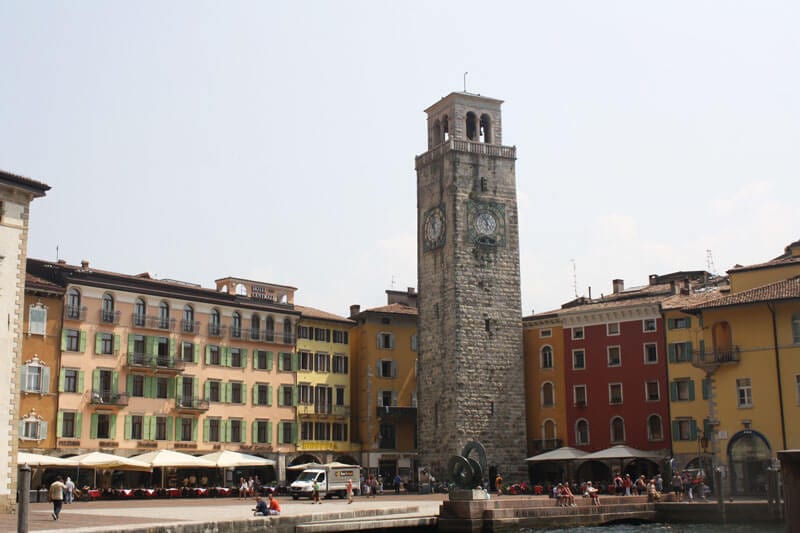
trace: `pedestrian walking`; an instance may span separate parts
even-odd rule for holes
[[[54,520],[58,520],[62,508],[65,491],[65,485],[61,476],[58,476],[56,480],[50,485],[48,493],[48,498],[53,504],[53,511],[51,515]]]
[[[348,505],[353,503],[353,484],[352,479],[348,479],[348,482],[346,488],[346,492],[348,501]]]
[[[316,479],[313,483],[312,501],[312,505],[314,503],[321,504],[319,491],[320,487],[319,483]]]
[[[65,487],[66,491],[65,496],[65,503],[70,504],[73,502],[74,498],[75,484],[68,475],[65,483]]]
[[[398,495],[400,494],[401,484],[402,484],[402,480],[399,475],[400,474],[396,474],[393,481],[394,485],[395,494]]]

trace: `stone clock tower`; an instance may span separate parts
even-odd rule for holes
[[[496,467],[506,480],[526,478],[526,427],[517,207],[515,172],[516,147],[502,146],[501,101],[468,93],[452,93],[427,109],[428,151],[416,158],[418,226],[419,338],[418,423],[419,466],[429,468],[435,477],[448,478],[447,463],[451,455],[458,455],[467,441],[475,439],[485,445],[489,467]]]

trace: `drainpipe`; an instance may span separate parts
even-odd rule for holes
[[[776,312],[774,304],[768,303],[767,306],[771,314],[775,358],[779,400],[780,416],[782,440],[782,449],[787,449],[787,443],[785,425],[784,403],[782,389],[781,372],[779,348],[778,339],[776,319]]]

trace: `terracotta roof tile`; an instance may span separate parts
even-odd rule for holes
[[[318,319],[352,324],[355,322],[347,318],[314,308],[295,304],[294,308],[300,311],[302,317],[312,319]]]
[[[410,307],[399,303],[395,303],[384,306],[368,309],[362,312],[384,313],[399,314],[412,316],[416,316],[418,313],[417,307]]]
[[[740,266],[735,266],[728,271],[729,273],[734,272],[739,272],[767,268],[785,266],[789,265],[800,264],[800,256],[782,256],[766,262],[752,265]]]
[[[35,190],[43,194],[52,188],[49,185],[23,176],[0,170],[0,179],[5,180],[24,187]]]
[[[679,294],[671,296],[662,302],[662,309],[667,310],[682,309],[691,306],[700,304],[728,294],[730,290],[728,285],[713,286],[702,288],[695,288],[691,294]]]
[[[800,299],[800,276],[780,281],[707,301],[690,306],[685,309],[689,310],[698,310],[734,306],[789,299]]]
[[[43,289],[55,292],[64,293],[65,289],[59,285],[29,273],[26,273],[26,281],[25,283],[26,289]]]

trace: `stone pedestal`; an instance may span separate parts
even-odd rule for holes
[[[490,499],[489,493],[485,490],[481,489],[460,489],[456,488],[449,491],[449,501],[484,501]]]
[[[784,509],[784,516],[787,533],[800,533],[800,450],[787,450],[776,453],[781,463],[781,473],[783,481]]]

